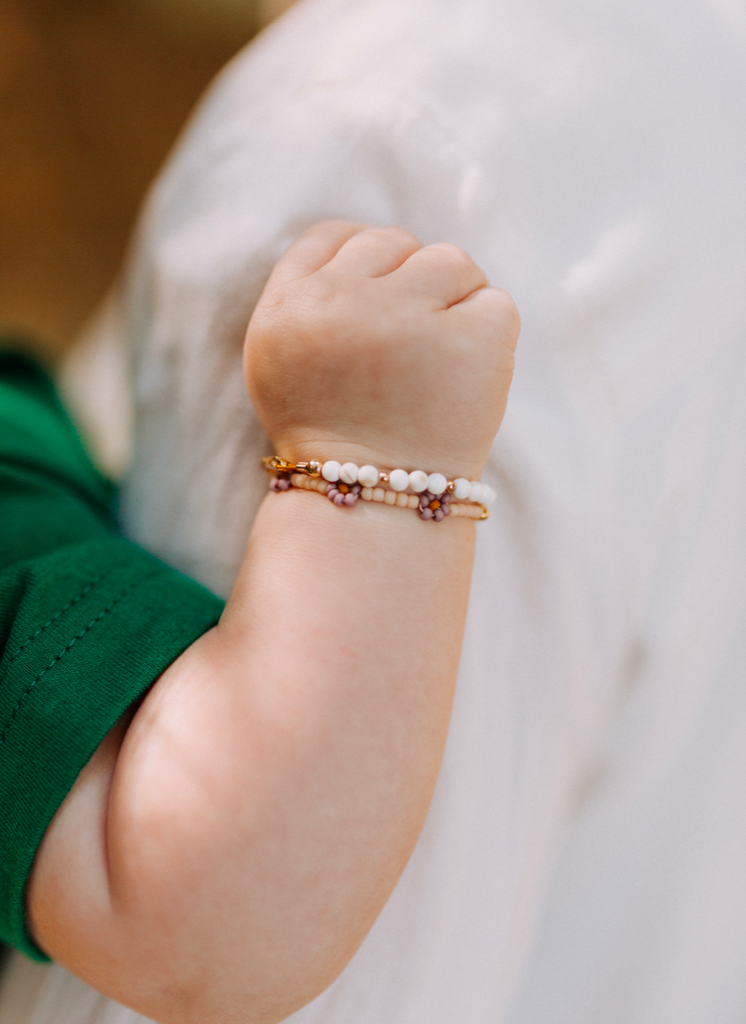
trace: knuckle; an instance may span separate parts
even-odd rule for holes
[[[473,293],[460,307],[477,330],[485,330],[493,338],[496,331],[502,343],[511,349],[515,349],[521,326],[520,316],[516,305],[510,294],[500,288],[484,287]]]
[[[476,268],[476,265],[468,254],[458,246],[452,243],[443,242],[430,245],[428,249],[438,255],[446,262],[457,265],[463,268]]]
[[[521,329],[521,320],[519,311],[517,306],[511,295],[506,291],[497,288],[491,290],[496,293],[496,298],[501,307],[503,317],[505,321],[507,330],[510,336],[517,340],[519,334]]]
[[[330,218],[315,223],[309,228],[307,233],[317,232],[326,233],[330,232],[335,233],[349,229],[367,230],[369,226],[363,223],[343,218]]]
[[[411,246],[418,246],[421,244],[414,234],[403,228],[394,225],[382,227],[371,228],[368,233],[394,248],[401,248]]]

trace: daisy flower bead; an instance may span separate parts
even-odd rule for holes
[[[326,492],[326,496],[331,502],[337,506],[345,506],[350,507],[355,505],[361,493],[362,489],[360,483],[348,484],[341,480],[331,484]]]
[[[446,516],[450,514],[450,502],[451,496],[447,491],[436,494],[426,489],[419,497],[419,514],[421,519],[439,522]]]

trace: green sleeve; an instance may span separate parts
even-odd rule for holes
[[[36,959],[47,959],[32,940],[26,927],[24,893],[34,858],[48,824],[106,733],[181,652],[218,621],[223,603],[208,591],[117,535],[112,510],[113,488],[91,465],[48,379],[38,368],[19,356],[0,353],[0,939]]]

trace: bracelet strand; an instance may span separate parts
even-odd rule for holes
[[[460,516],[482,521],[490,516],[485,503],[494,500],[495,494],[490,486],[461,478],[450,480],[440,473],[427,474],[423,471],[394,470],[390,472],[380,471],[372,466],[359,467],[353,463],[340,464],[333,461],[322,463],[315,461],[292,463],[277,456],[269,456],[262,460],[263,467],[274,475],[270,488],[275,491],[283,491],[292,488],[313,490],[324,495],[338,507],[351,507],[360,499],[418,511],[422,520],[439,522],[449,515]],[[466,499],[457,502],[454,498]]]

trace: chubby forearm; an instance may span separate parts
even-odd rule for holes
[[[191,647],[158,681],[126,730],[85,774],[69,802],[72,817],[58,816],[43,845],[32,888],[32,917],[40,944],[95,986],[160,1021],[279,1021],[330,984],[362,941],[405,866],[425,818],[442,755],[463,630],[473,552],[473,523],[463,519],[426,524],[411,512],[365,503],[344,511],[315,495],[293,491],[269,495],[257,517],[236,585],[220,625]],[[64,859],[78,856],[82,843],[91,868],[72,887]]]

